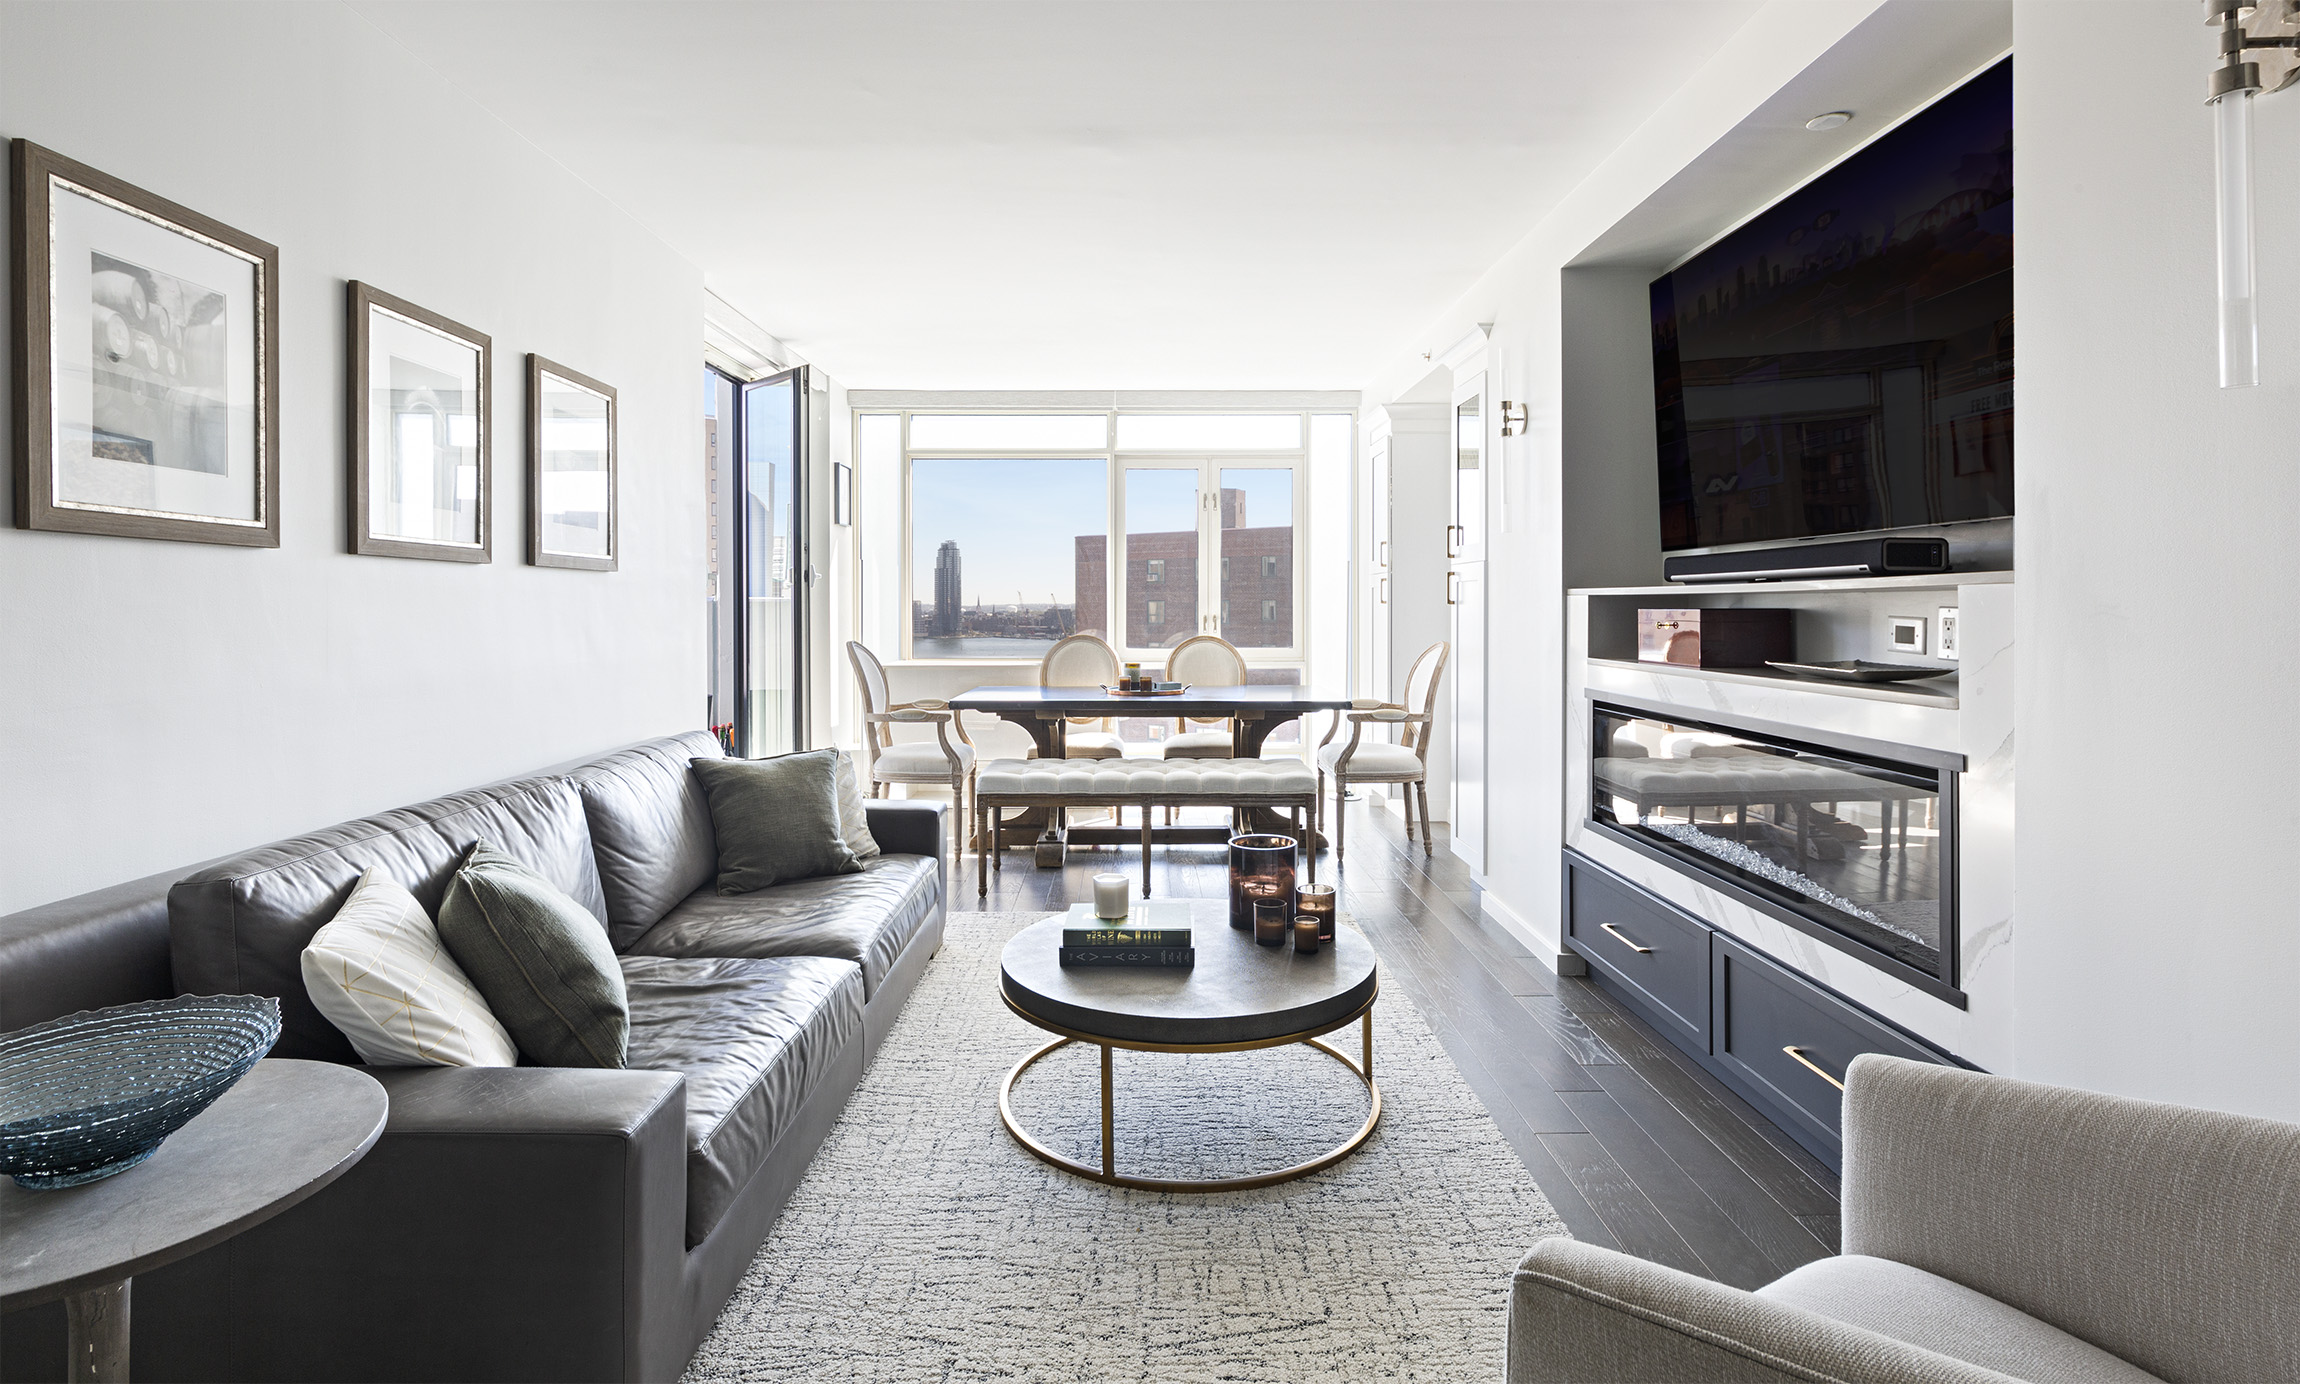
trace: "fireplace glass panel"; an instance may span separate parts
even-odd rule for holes
[[[1943,797],[1951,777],[1931,767],[1843,754],[1817,746],[1682,720],[1665,720],[1598,705],[1593,722],[1592,816],[1699,873],[1721,878],[1859,945],[1952,986],[1954,945],[1953,838]]]

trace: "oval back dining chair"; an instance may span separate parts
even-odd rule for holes
[[[1422,843],[1426,854],[1432,853],[1426,774],[1438,690],[1450,651],[1450,643],[1441,640],[1425,649],[1416,659],[1408,675],[1402,703],[1384,703],[1367,699],[1354,700],[1348,712],[1337,714],[1318,750],[1319,796],[1323,801],[1325,777],[1330,774],[1335,781],[1331,838],[1337,862],[1343,858],[1344,797],[1351,783],[1403,784],[1407,795],[1406,829],[1409,842],[1413,839],[1416,800],[1418,796]],[[1402,727],[1396,743],[1364,739],[1368,724],[1394,724]],[[1331,743],[1345,716],[1354,729],[1347,743]]]
[[[1218,634],[1199,634],[1187,638],[1170,651],[1165,680],[1188,683],[1196,687],[1244,686],[1249,678],[1244,654]],[[1159,752],[1162,759],[1232,759],[1235,734],[1229,717],[1208,718],[1181,718],[1177,725],[1181,732],[1162,741]],[[1189,731],[1190,724],[1215,728]]]
[[[1099,636],[1081,633],[1058,640],[1041,659],[1040,685],[1046,687],[1099,687],[1117,684],[1121,663],[1114,649]],[[1107,717],[1066,717],[1064,740],[1066,759],[1107,759],[1123,757],[1122,742]],[[1069,727],[1100,727],[1080,734]],[[1027,757],[1038,757],[1035,746]]]
[[[868,796],[879,797],[887,784],[947,783],[951,787],[959,822],[971,821],[966,812],[977,759],[959,713],[950,709],[947,702],[930,698],[902,704],[889,704],[889,689],[883,665],[865,644],[850,640],[846,646],[866,703],[864,738],[867,755]],[[895,742],[892,728],[897,724],[933,724],[937,740]]]

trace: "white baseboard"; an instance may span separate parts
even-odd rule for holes
[[[1492,890],[1488,889],[1480,894],[1481,910],[1497,922],[1546,966],[1552,964],[1561,947],[1561,940],[1556,937],[1544,937],[1537,928],[1504,902]]]

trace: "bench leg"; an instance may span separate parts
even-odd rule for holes
[[[974,843],[976,848],[978,881],[978,898],[986,898],[987,891],[989,842],[979,797],[974,804]]]
[[[1302,835],[1301,840],[1308,881],[1312,883],[1316,883],[1316,858],[1317,852],[1309,835]],[[1299,807],[1295,809],[1295,820],[1298,826],[1306,820],[1314,822],[1316,799],[1307,807]]]
[[[1151,894],[1151,860],[1153,841],[1153,813],[1150,805],[1146,802],[1142,807],[1142,895],[1147,900]]]

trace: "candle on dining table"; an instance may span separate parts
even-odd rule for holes
[[[1295,952],[1302,954],[1313,954],[1319,950],[1321,924],[1318,918],[1305,914],[1295,916],[1292,927],[1292,933]]]
[[[1128,916],[1130,899],[1130,881],[1127,875],[1116,873],[1103,873],[1095,876],[1093,881],[1096,917],[1106,920],[1122,920]]]
[[[1329,944],[1333,942],[1337,910],[1337,898],[1335,887],[1330,884],[1311,883],[1302,885],[1298,891],[1297,913],[1317,919],[1319,927],[1319,941]]]
[[[1255,941],[1261,946],[1282,946],[1285,941],[1289,921],[1292,916],[1290,900],[1275,897],[1256,899],[1253,906],[1253,920]]]

